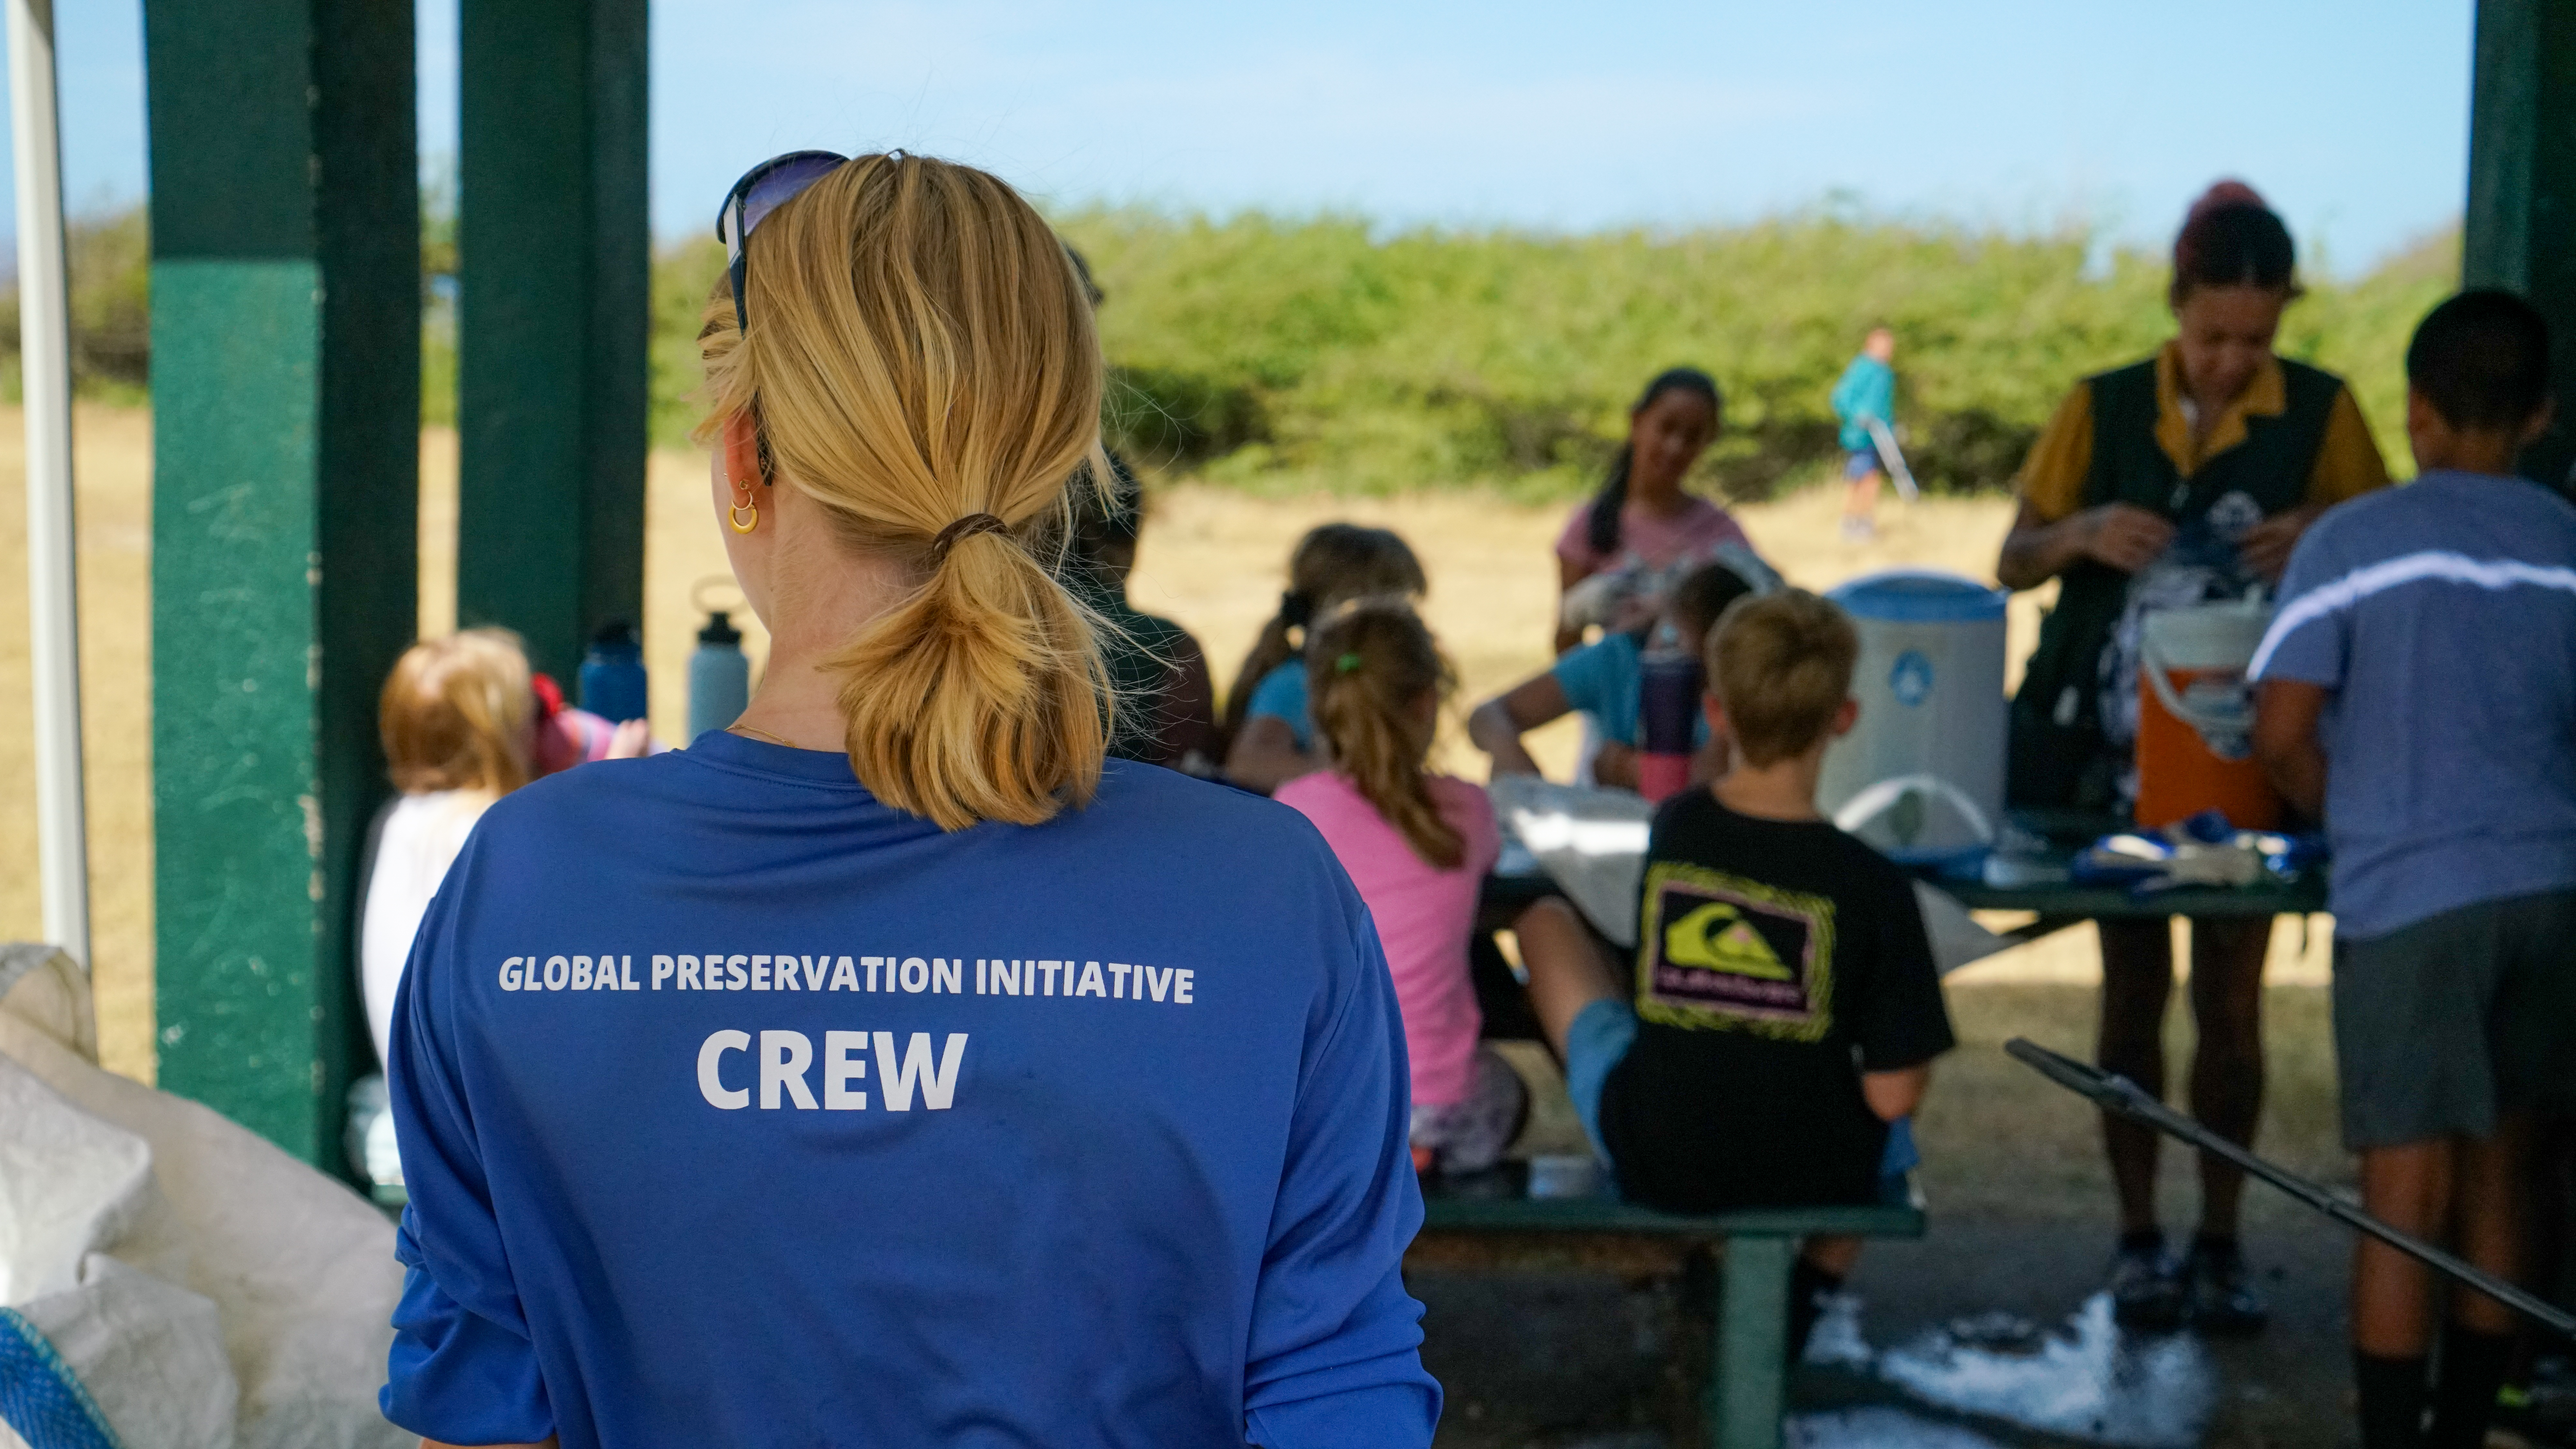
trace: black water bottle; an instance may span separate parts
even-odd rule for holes
[[[1638,778],[1639,792],[1651,802],[1660,802],[1688,787],[1695,726],[1704,688],[1701,662],[1682,646],[1669,621],[1658,626],[1641,663]]]

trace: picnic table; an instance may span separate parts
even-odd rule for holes
[[[2002,933],[2029,941],[2083,921],[2183,917],[2198,919],[2240,919],[2317,913],[2327,909],[2327,876],[2322,869],[2311,869],[2292,881],[2266,880],[2242,887],[2212,888],[2195,887],[2140,893],[2116,886],[2067,882],[1992,887],[1979,878],[1957,879],[1933,869],[1916,874],[1974,911],[2030,912],[2032,921]],[[2077,811],[2015,810],[2008,815],[2013,825],[2048,842],[2066,856],[2106,835],[2132,827],[2124,818]]]
[[[2292,882],[2267,881],[2243,887],[2177,889],[2141,894],[2116,886],[2063,882],[2005,886],[1986,885],[1981,878],[1952,876],[1935,867],[1915,867],[1913,873],[1974,911],[2029,913],[2031,921],[2000,932],[2026,942],[2088,920],[2165,918],[2234,919],[2317,913],[2327,909],[2327,883],[2324,871],[2312,870]],[[1501,929],[1536,900],[1559,892],[1535,858],[1507,838],[1504,856],[1484,882],[1480,897],[1480,929]],[[2013,823],[2068,855],[2094,840],[2129,826],[2125,820],[2078,811],[2012,811]]]
[[[1425,1224],[1406,1263],[1464,1271],[1570,1266],[1634,1277],[1675,1270],[1694,1250],[1722,1255],[1715,1309],[1717,1336],[1703,1398],[1704,1443],[1723,1449],[1776,1449],[1782,1442],[1788,1278],[1801,1239],[1814,1233],[1914,1239],[1926,1230],[1920,1193],[1899,1204],[1771,1209],[1698,1217],[1660,1213],[1603,1195],[1549,1199],[1487,1184],[1447,1184],[1426,1182]],[[2002,886],[1924,866],[1913,873],[1973,911],[2026,913],[2028,922],[1998,927],[2000,933],[2026,942],[2087,920],[2164,918],[2241,919],[2322,911],[2327,904],[2324,872],[2233,888],[2185,888],[2148,893],[2068,881]],[[1507,827],[1504,855],[1482,885],[1477,939],[1471,960],[1488,1036],[1533,1037],[1539,1034],[1520,984],[1487,939],[1540,899],[1563,892]],[[2129,823],[2096,815],[2032,811],[2011,816],[2020,830],[2044,840],[2061,860]]]
[[[1407,1270],[1477,1271],[1581,1268],[1607,1271],[1629,1279],[1683,1276],[1696,1255],[1714,1262],[1714,1338],[1699,1401],[1703,1443],[1713,1449],[1780,1449],[1789,1353],[1786,1338],[1791,1270],[1802,1239],[1817,1234],[1919,1239],[1926,1228],[1922,1200],[1909,1183],[1904,1198],[1876,1204],[1751,1209],[1704,1215],[1667,1214],[1627,1203],[1604,1191],[1579,1196],[1531,1196],[1521,1164],[1461,1181],[1426,1180],[1424,1225],[1406,1256]]]

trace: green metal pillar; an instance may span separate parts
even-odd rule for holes
[[[1713,1449],[1778,1449],[1783,1442],[1789,1288],[1799,1240],[1793,1237],[1738,1235],[1727,1240],[1723,1262],[1712,1371],[1703,1399],[1703,1441]]]
[[[2521,465],[2530,476],[2565,489],[2576,457],[2576,8],[2561,0],[2479,0],[2476,19],[2469,190],[2464,239],[2464,284],[2509,287],[2526,295],[2547,315],[2553,334],[2558,427],[2526,453]]]
[[[368,1057],[353,977],[355,879],[367,823],[384,790],[374,697],[415,622],[420,277],[412,0],[145,0],[151,192],[155,465],[152,570],[157,1002],[161,1086],[206,1102],[307,1160],[336,1167],[344,1085]]]
[[[570,686],[585,638],[607,620],[641,621],[650,285],[646,160],[646,0],[464,0],[461,12],[459,622],[507,625],[524,635],[533,663]]]

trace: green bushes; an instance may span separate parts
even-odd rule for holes
[[[1147,468],[1265,491],[1385,493],[1473,485],[1520,497],[1562,497],[1586,490],[1623,434],[1625,410],[1646,378],[1677,361],[1706,366],[1727,390],[1726,432],[1702,464],[1707,485],[1736,497],[1762,497],[1833,458],[1829,388],[1875,321],[1898,330],[1901,418],[1914,471],[1928,489],[1966,491],[2004,486],[2053,404],[2081,375],[2143,355],[2168,335],[2162,260],[2129,250],[2100,255],[2083,235],[2034,237],[1813,214],[1730,228],[1569,236],[1505,231],[1375,231],[1361,218],[1184,217],[1095,209],[1056,218],[1107,291],[1101,330],[1115,372],[1106,421],[1116,446]],[[2432,239],[2350,284],[2319,284],[2286,315],[2279,349],[2348,377],[2394,466],[2403,471],[2401,352],[2415,320],[2456,283],[2457,232]],[[137,396],[147,363],[145,218],[140,208],[76,225],[72,240],[76,368],[91,395]],[[679,443],[696,419],[697,333],[723,253],[700,237],[661,250],[652,272],[651,427],[657,443]],[[453,209],[449,186],[435,179],[424,191],[424,419],[453,420]],[[0,297],[0,371],[15,382],[14,296]]]
[[[125,402],[140,401],[146,384],[149,354],[148,272],[148,219],[140,206],[118,212],[72,220],[66,227],[66,260],[72,368],[75,388],[82,396]],[[12,401],[19,395],[19,295],[13,278],[0,296],[0,387]]]
[[[2168,333],[2161,260],[2123,251],[2088,273],[2083,236],[2035,238],[1808,216],[1721,230],[1576,236],[1418,231],[1378,237],[1357,219],[1176,219],[1145,212],[1087,211],[1058,218],[1109,294],[1101,319],[1109,356],[1158,408],[1112,412],[1112,433],[1138,461],[1254,488],[1378,493],[1475,483],[1523,495],[1571,494],[1586,488],[1620,438],[1634,390],[1666,364],[1689,361],[1710,369],[1728,392],[1727,431],[1702,468],[1730,496],[1763,496],[1834,453],[1828,391],[1872,322],[1897,328],[1910,461],[1927,488],[1969,490],[2003,486],[2061,394],[2082,375],[2150,352]],[[2457,240],[2443,237],[2349,286],[2319,286],[2288,314],[2281,350],[2346,374],[2396,462],[2402,456],[2400,352],[2412,323],[2453,284]]]

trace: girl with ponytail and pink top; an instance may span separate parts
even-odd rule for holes
[[[1473,1172],[1497,1163],[1521,1125],[1527,1104],[1519,1078],[1498,1053],[1479,1044],[1482,1020],[1470,977],[1468,952],[1482,879],[1500,854],[1499,828],[1491,804],[1477,784],[1431,771],[1427,761],[1452,675],[1425,625],[1401,602],[1380,599],[1357,602],[1318,622],[1308,654],[1313,717],[1328,766],[1282,785],[1276,798],[1312,820],[1348,873],[1375,921],[1403,1020],[1411,1077],[1411,1144],[1418,1169]]]

